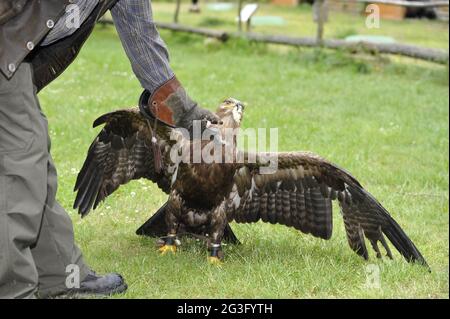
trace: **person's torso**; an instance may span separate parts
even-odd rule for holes
[[[39,1],[25,0],[26,2],[20,12],[14,14],[0,26],[0,70],[7,78],[11,77],[19,64],[25,59],[33,64],[34,81],[38,91],[62,73],[75,58],[100,17],[118,1],[116,0],[99,0],[95,7],[91,9],[89,13],[74,30],[68,30],[64,28],[54,29],[56,24],[65,25],[65,21],[60,22],[61,17],[73,13],[73,2],[78,0],[43,0]],[[53,30],[57,30],[53,36],[49,33]],[[11,0],[0,0],[2,4],[5,1],[11,2]],[[45,41],[49,43],[45,46],[41,46]],[[51,36],[48,41],[45,36]],[[82,0],[80,4],[86,5]]]

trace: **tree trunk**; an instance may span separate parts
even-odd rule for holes
[[[324,0],[315,0],[314,7],[315,20],[317,24],[317,26],[316,41],[318,46],[322,46],[323,44],[324,22],[325,24]]]

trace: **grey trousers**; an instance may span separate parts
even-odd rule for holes
[[[66,287],[67,270],[79,269],[79,276],[82,281],[87,274],[88,268],[84,263],[81,252],[74,243],[74,238],[72,221],[66,212],[55,199],[57,188],[57,174],[50,153],[50,143],[47,120],[40,107],[32,80],[32,71],[29,64],[23,62],[9,82],[0,72],[0,298],[25,298],[39,296],[44,297],[64,291]]]

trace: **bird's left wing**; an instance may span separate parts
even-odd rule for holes
[[[283,224],[324,239],[330,239],[332,232],[332,200],[338,200],[341,208],[349,246],[357,253],[367,259],[368,253],[365,243],[365,237],[369,240],[378,257],[382,257],[376,242],[381,242],[387,251],[389,257],[393,257],[383,235],[384,233],[401,254],[409,261],[417,261],[422,264],[426,264],[425,260],[414,244],[387,211],[371,194],[367,192],[355,178],[346,171],[314,154],[307,152],[277,153],[278,168],[273,174],[260,174],[260,168],[264,166],[261,154],[256,155],[254,162],[250,163],[246,154],[246,162],[236,170],[233,187],[229,199],[235,222],[254,222],[261,220],[266,222]]]
[[[170,128],[159,125],[156,130],[150,131],[149,124],[146,119],[142,116],[137,108],[131,108],[105,114],[94,121],[94,127],[104,123],[104,127],[92,143],[88,151],[87,157],[78,175],[74,190],[77,194],[74,204],[74,209],[78,209],[79,213],[83,216],[87,215],[91,209],[95,209],[101,201],[114,192],[119,186],[127,183],[133,179],[146,178],[153,181],[165,192],[169,193],[172,172],[167,162],[163,161],[162,168],[158,173],[155,169],[154,156],[151,141],[153,134],[157,135],[158,146],[162,159],[166,158],[170,145],[169,137],[170,133]]]

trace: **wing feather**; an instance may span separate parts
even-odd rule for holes
[[[74,209],[78,209],[79,213],[83,216],[87,215],[91,209],[97,208],[100,203],[122,185],[134,179],[145,178],[152,180],[165,192],[169,193],[171,175],[166,164],[161,173],[156,173],[154,167],[153,152],[151,146],[151,134],[146,121],[141,115],[136,107],[104,114],[94,121],[94,127],[104,124],[104,126],[89,148],[86,159],[78,175],[74,190],[77,194],[74,204]],[[164,158],[167,154],[167,131],[162,128],[157,131],[159,147]]]
[[[367,192],[355,178],[346,171],[314,154],[306,152],[278,153],[278,170],[272,174],[260,175],[259,170],[263,162],[258,156],[256,163],[248,163],[236,170],[234,182],[235,188],[239,190],[239,199],[240,205],[231,212],[237,222],[253,222],[260,220],[265,222],[282,224],[323,239],[331,238],[333,225],[332,220],[332,200],[338,200],[343,217],[348,242],[351,248],[358,254],[367,259],[369,254],[364,239],[369,240],[378,257],[382,256],[376,243],[380,242],[386,250],[388,256],[393,257],[383,236],[384,233],[397,250],[409,261],[416,261],[426,265],[426,261],[413,243],[387,211],[371,194]],[[234,192],[229,196],[236,196]]]

